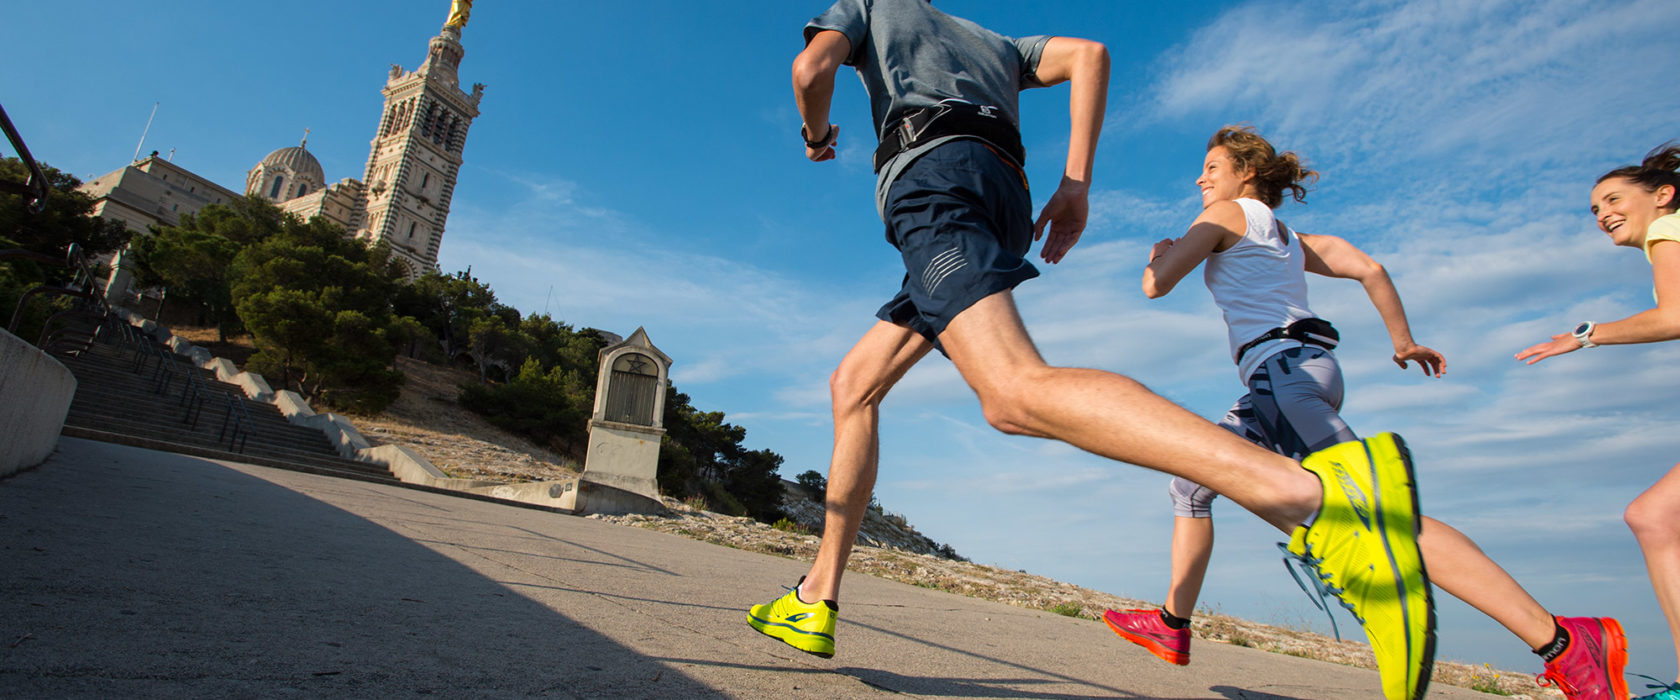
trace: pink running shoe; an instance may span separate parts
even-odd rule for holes
[[[1612,618],[1571,618],[1557,617],[1557,623],[1568,631],[1571,640],[1564,651],[1546,665],[1545,671],[1535,679],[1540,686],[1556,686],[1571,700],[1627,700],[1628,694],[1623,672],[1627,659],[1626,639],[1619,622]]]
[[[1164,624],[1159,610],[1136,609],[1123,611],[1107,610],[1104,614],[1104,622],[1118,635],[1143,647],[1160,658],[1176,665],[1187,665],[1190,660],[1190,631],[1188,627],[1184,629],[1174,629]]]

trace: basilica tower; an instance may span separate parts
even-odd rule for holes
[[[358,235],[373,242],[387,242],[394,258],[405,263],[411,277],[435,269],[470,124],[478,116],[484,85],[473,84],[471,94],[460,89],[458,70],[464,51],[459,41],[470,11],[471,0],[454,0],[447,23],[430,42],[426,61],[412,72],[393,64],[384,90],[384,108],[363,178],[366,188],[366,209]]]

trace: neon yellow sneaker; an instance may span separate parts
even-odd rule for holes
[[[1366,630],[1382,680],[1384,695],[1389,700],[1420,700],[1428,690],[1435,652],[1435,617],[1431,589],[1417,543],[1421,522],[1409,453],[1400,437],[1386,433],[1365,440],[1343,443],[1309,455],[1301,465],[1320,478],[1324,488],[1323,505],[1312,526],[1297,526],[1285,551],[1311,567],[1318,594],[1332,593]]]
[[[834,636],[837,618],[837,605],[829,602],[805,603],[798,598],[798,584],[772,603],[752,606],[748,613],[748,622],[755,629],[764,634],[778,639],[799,650],[824,658],[832,658],[835,649]]]

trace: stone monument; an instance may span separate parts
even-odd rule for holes
[[[653,345],[642,328],[638,328],[628,339],[600,351],[600,367],[585,464],[579,485],[584,500],[591,500],[587,486],[605,486],[658,501],[657,464],[661,441],[664,435],[663,416],[671,359]],[[578,507],[592,512],[598,510],[592,503],[579,503]]]

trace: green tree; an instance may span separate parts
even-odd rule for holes
[[[430,330],[438,340],[445,356],[451,361],[468,353],[471,345],[471,329],[474,322],[491,314],[492,307],[499,306],[491,289],[465,272],[443,275],[436,272],[429,272],[396,290],[393,300],[393,309],[396,314],[412,317]]]
[[[270,288],[243,295],[238,303],[238,313],[255,335],[259,351],[248,360],[247,367],[258,371],[270,378],[280,377],[279,388],[314,387],[316,378],[310,371],[309,359],[322,355],[326,340],[334,329],[335,316],[320,301],[319,296],[300,289]],[[317,393],[305,388],[301,393],[311,397]]]
[[[334,320],[329,352],[320,353],[313,363],[320,376],[318,395],[326,404],[365,414],[378,413],[396,399],[404,376],[391,366],[396,351],[394,345],[388,341],[387,321],[379,321],[360,311],[347,309],[339,311]]]
[[[509,379],[514,372],[514,367],[522,365],[535,341],[517,328],[509,328],[500,316],[490,315],[473,322],[469,330],[470,344],[469,354],[479,369],[480,383],[488,383],[488,375],[492,369],[497,370],[503,380]]]
[[[301,394],[336,408],[366,413],[378,412],[394,398],[403,376],[392,368],[397,347],[390,338],[403,330],[389,303],[398,283],[389,274],[388,251],[345,236],[342,229],[319,216],[305,223],[287,215],[282,220],[279,232],[250,244],[234,257],[228,277],[236,311],[252,334],[259,351],[249,362],[261,371],[278,374],[282,388],[296,388]]]
[[[11,240],[9,247],[17,247],[53,256],[62,255],[67,245],[75,242],[87,255],[102,255],[116,252],[130,240],[132,233],[120,222],[92,216],[94,201],[91,196],[76,189],[82,184],[78,178],[39,162],[51,189],[41,212],[29,212],[21,195],[0,192],[0,235]],[[0,160],[0,179],[22,183],[29,178],[29,171],[18,158],[8,157]]]
[[[809,470],[797,475],[796,482],[811,492],[811,500],[821,503],[825,501],[827,484],[826,478],[820,473],[814,470]]]
[[[588,419],[593,407],[593,376],[586,377],[575,371],[560,367],[544,368],[536,357],[526,359],[517,376],[505,384],[496,386],[468,384],[463,386],[460,398],[462,405],[485,416],[492,424],[515,433],[527,436],[562,452],[581,457],[588,433]]]
[[[430,330],[414,318],[407,316],[397,316],[388,327],[389,338],[399,353],[411,358],[421,358],[421,350],[434,350],[427,356],[435,356],[436,352],[431,346],[431,342],[435,340]]]
[[[741,503],[752,517],[763,522],[770,523],[785,517],[781,504],[784,489],[779,471],[784,458],[769,450],[742,451],[726,469],[725,486]]]
[[[133,243],[133,249],[140,268],[148,273],[141,276],[142,282],[158,282],[168,289],[174,299],[185,299],[201,308],[200,326],[209,321],[217,326],[220,340],[225,340],[228,322],[237,320],[227,276],[232,261],[244,246],[213,230],[200,230],[190,215],[184,218],[181,226],[163,228],[154,236],[143,237]]]
[[[92,216],[93,199],[85,193],[75,190],[82,184],[76,177],[39,163],[51,189],[40,212],[29,212],[24,196],[0,192],[0,249],[21,249],[62,260],[68,246],[75,243],[86,256],[103,255],[120,249],[133,235],[122,223]],[[9,323],[23,296],[29,290],[48,282],[61,283],[70,280],[72,272],[64,268],[15,258],[0,261],[0,330]],[[49,314],[64,304],[63,299],[37,298],[28,303],[20,320],[18,332],[22,338],[35,338]],[[30,174],[20,159],[8,157],[0,160],[0,180],[19,183],[26,182]]]

